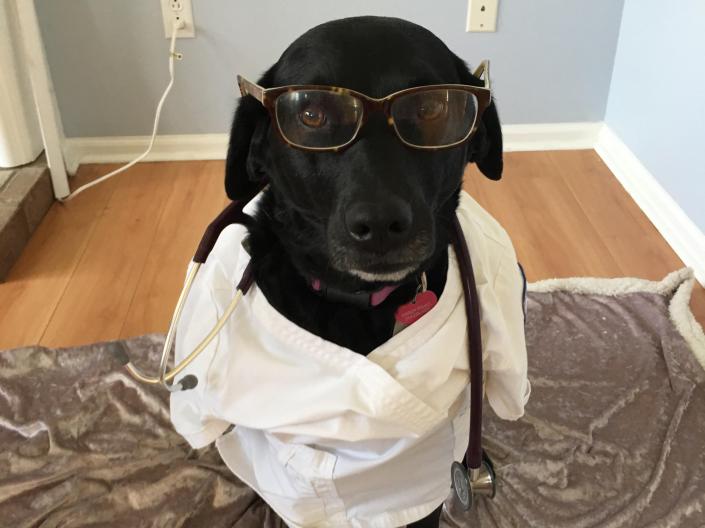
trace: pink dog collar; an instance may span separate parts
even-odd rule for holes
[[[389,285],[372,292],[361,291],[350,293],[332,289],[325,287],[319,279],[312,279],[310,283],[312,289],[316,292],[326,297],[335,302],[346,302],[364,308],[376,307],[385,301],[391,293],[393,293],[400,285]]]

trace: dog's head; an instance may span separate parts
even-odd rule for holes
[[[313,152],[294,148],[281,139],[264,106],[250,95],[241,99],[234,118],[226,167],[226,192],[232,200],[248,195],[266,179],[270,184],[275,213],[269,215],[276,232],[302,276],[322,278],[343,288],[358,288],[370,283],[397,282],[423,269],[448,243],[447,227],[455,209],[465,164],[473,161],[489,179],[500,179],[502,170],[502,137],[494,102],[485,111],[476,133],[467,142],[440,150],[422,150],[409,147],[400,140],[382,111],[368,115],[355,142],[339,152]],[[465,64],[428,30],[406,21],[391,18],[363,17],[333,21],[314,28],[296,40],[258,82],[265,88],[293,85],[323,85],[347,88],[377,99],[410,87],[437,84],[463,84],[480,86],[484,83],[472,75]],[[321,119],[321,109],[316,109],[302,118]]]

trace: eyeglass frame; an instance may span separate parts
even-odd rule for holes
[[[237,75],[237,81],[242,97],[251,96],[261,103],[269,113],[279,137],[289,146],[300,150],[318,152],[338,152],[348,147],[358,139],[360,131],[366,122],[370,113],[376,110],[382,110],[387,118],[387,124],[392,127],[399,140],[408,147],[417,149],[434,151],[453,147],[462,144],[474,135],[478,128],[484,112],[491,103],[491,85],[489,73],[489,60],[483,60],[478,67],[474,70],[473,75],[484,80],[484,87],[462,84],[443,84],[419,86],[400,90],[381,98],[374,98],[360,92],[351,89],[333,86],[319,85],[288,85],[279,87],[265,88],[247,79],[241,75]],[[276,102],[279,96],[287,92],[306,90],[326,91],[353,96],[362,103],[362,116],[350,140],[341,145],[330,147],[309,147],[292,142],[282,132],[276,113]],[[434,89],[453,89],[469,92],[475,96],[477,103],[477,110],[473,125],[466,135],[462,139],[447,145],[433,146],[416,145],[407,141],[401,136],[391,113],[391,107],[393,100],[401,96],[422,91],[428,91]]]

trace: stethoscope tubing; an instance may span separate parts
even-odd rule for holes
[[[472,472],[474,479],[482,464],[482,406],[484,386],[480,308],[472,261],[466,240],[456,214],[453,218],[453,245],[457,256],[463,291],[463,295],[467,319],[468,345],[468,357],[470,373],[470,427],[468,448],[466,452],[466,461],[468,469]]]

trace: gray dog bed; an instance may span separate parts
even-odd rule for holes
[[[705,523],[705,337],[687,307],[694,280],[689,270],[680,270],[658,283],[634,279],[571,279],[539,282],[530,286],[527,337],[532,395],[524,418],[517,422],[501,422],[486,408],[485,446],[493,457],[499,480],[497,496],[493,501],[482,500],[476,510],[464,516],[448,502],[444,518],[448,526],[513,527],[702,527]],[[36,347],[0,352],[0,525],[10,527],[53,526],[277,527],[283,525],[261,500],[226,469],[213,447],[193,452],[170,426],[167,395],[158,389],[138,384],[116,365],[105,343],[70,349],[52,350]],[[123,342],[139,365],[156,366],[163,336],[146,336]]]

